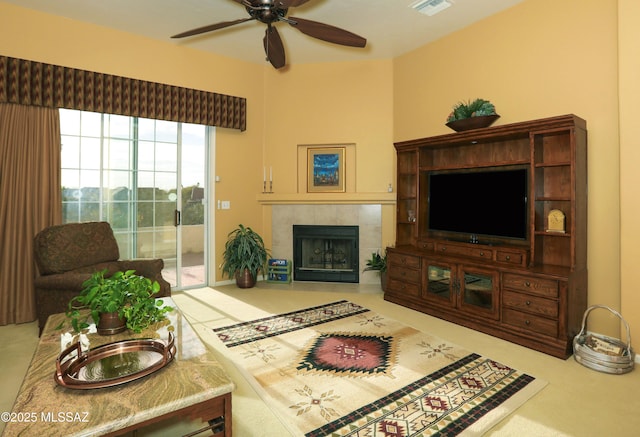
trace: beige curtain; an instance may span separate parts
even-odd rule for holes
[[[48,226],[61,223],[60,157],[61,145],[59,111],[55,109],[2,103],[0,107],[0,325],[33,321],[36,317],[33,279],[37,273],[33,256],[33,239],[36,233]]]

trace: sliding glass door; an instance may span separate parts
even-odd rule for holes
[[[162,275],[177,289],[206,284],[207,235],[206,218],[208,128],[204,126],[81,111],[61,110],[62,156],[63,222],[102,220],[110,222],[118,241],[121,258],[162,258],[166,264]]]

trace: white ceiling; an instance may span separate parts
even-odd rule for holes
[[[394,58],[523,1],[519,0],[450,0],[454,5],[431,18],[408,7],[415,0],[313,0],[297,8],[290,8],[288,16],[295,16],[328,24],[353,32],[367,39],[367,45],[364,49],[339,46],[321,41],[305,35],[285,23],[276,25],[285,45],[288,64]],[[249,17],[243,6],[230,0],[1,0],[15,5],[152,38],[255,63],[265,62],[262,41],[265,25],[255,20],[198,36],[181,39],[170,39],[171,35],[210,24]]]

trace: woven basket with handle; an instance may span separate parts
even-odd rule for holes
[[[574,354],[575,360],[586,367],[602,372],[614,374],[622,374],[630,372],[634,366],[635,354],[631,346],[630,328],[619,312],[604,305],[593,305],[586,310],[583,316],[581,331],[573,340]],[[586,331],[587,318],[593,309],[604,309],[609,311],[619,318],[626,330],[626,343],[619,339],[610,337],[604,335]]]

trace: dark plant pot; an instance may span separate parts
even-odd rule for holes
[[[446,126],[458,132],[475,129],[488,127],[496,121],[500,116],[496,114],[496,115],[477,116],[464,119],[457,120],[446,123]]]
[[[126,322],[122,317],[121,319],[116,311],[112,313],[100,313],[100,317],[97,326],[97,330],[98,334],[103,335],[111,335],[116,334],[122,332],[126,330]]]
[[[236,281],[236,285],[240,288],[250,288],[254,287],[256,283],[256,279],[251,273],[248,269],[245,269],[241,272],[236,272],[235,277]]]
[[[385,270],[384,272],[380,272],[381,283],[381,287],[384,292],[388,291],[387,290],[387,273]]]

